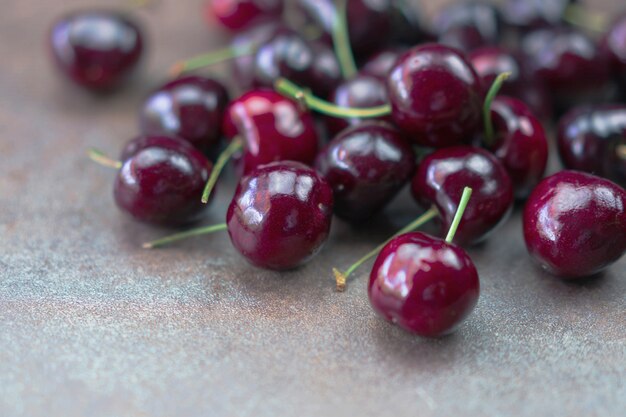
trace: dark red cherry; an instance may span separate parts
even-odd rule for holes
[[[371,304],[375,311],[387,320],[410,332],[427,337],[438,337],[454,331],[473,310],[479,298],[479,277],[473,262],[462,248],[420,232],[414,232],[401,235],[392,239],[380,252],[374,264],[369,280],[368,293]]]
[[[120,161],[125,161],[144,149],[152,147],[162,148],[176,152],[185,153],[189,151],[189,149],[196,149],[187,141],[177,137],[158,135],[140,135],[127,142],[120,155]]]
[[[127,78],[131,71],[136,67],[142,53],[143,43],[140,29],[128,16],[114,11],[91,11],[72,13],[60,19],[54,24],[50,36],[51,49],[58,66],[67,77],[74,82],[84,87],[95,90],[105,90],[115,87]]]
[[[599,272],[620,258],[626,250],[626,190],[605,179],[593,175],[575,171],[561,171],[545,179],[537,186],[528,199],[523,216],[524,235],[527,248],[532,258],[545,269],[551,273],[566,278],[578,278],[592,275]]]
[[[114,188],[114,198],[119,208],[139,220],[151,223],[175,225],[187,223],[197,220],[201,217],[208,206],[200,202],[203,189],[212,168],[211,162],[198,150],[190,146],[183,145],[174,139],[167,144],[162,140],[159,146],[151,146],[143,148],[124,162],[116,178]]]
[[[208,21],[212,23],[215,19],[224,27],[233,31],[238,31],[249,26],[254,23],[259,21],[272,19],[277,20],[281,17],[284,6],[283,0],[210,0],[207,4],[206,12]]]
[[[508,95],[519,99],[528,105],[536,115],[545,120],[550,119],[552,114],[552,107],[551,98],[546,88],[540,83],[528,76],[528,75],[516,54],[502,47],[494,46],[489,46],[476,49],[469,54],[468,58],[481,79],[486,94],[498,75],[505,73],[511,73],[500,89],[500,94]]]
[[[335,214],[344,220],[358,222],[367,219],[383,208],[411,178],[415,168],[415,156],[412,148],[397,129],[385,123],[369,121],[343,131],[330,142],[318,155],[315,166],[317,170],[333,188],[335,200]]]
[[[497,8],[492,4],[485,2],[475,1],[453,4],[443,9],[435,18],[435,33],[437,34],[439,42],[464,51],[470,51],[479,47],[487,45],[494,45],[498,43],[501,37],[500,28],[500,16]]]
[[[607,32],[602,41],[602,49],[608,56],[615,76],[621,84],[624,97],[626,98],[626,14],[624,14],[617,18]]]
[[[543,126],[527,105],[517,99],[504,96],[498,96],[493,101],[491,107],[495,136],[495,142],[490,148],[506,169],[512,181],[514,192],[516,198],[525,198],[542,178],[547,164],[548,156],[548,144]]]
[[[386,48],[379,51],[368,59],[364,64],[360,71],[361,73],[377,77],[386,80],[391,70],[394,66],[399,58],[401,56],[406,52],[406,48],[396,47],[389,47],[391,48]]]
[[[368,108],[380,106],[388,104],[388,100],[386,84],[383,79],[369,75],[357,74],[356,76],[339,84],[330,97],[331,102],[341,107],[356,108]],[[327,116],[325,119],[327,128],[330,134],[334,135],[340,132],[347,127],[362,123],[364,119],[354,118],[350,119]],[[391,121],[391,117],[385,117],[383,120]]]
[[[562,23],[564,14],[567,8],[570,4],[577,3],[577,0],[507,0],[501,9],[503,18],[507,25],[516,28],[524,30],[557,25]]]
[[[480,125],[483,97],[481,83],[473,68],[461,52],[447,46],[436,44],[427,44],[412,49],[399,58],[389,75],[387,82],[393,120],[416,144],[432,147],[443,147],[458,144],[468,140]]]
[[[289,161],[283,161],[261,166],[240,180],[231,203],[228,208],[226,220],[229,235],[235,248],[252,264],[266,269],[281,270],[294,268],[306,262],[317,253],[328,238],[331,223],[333,204],[332,188],[314,170],[300,163]]]
[[[413,197],[423,206],[435,205],[439,211],[442,222],[442,232],[449,229],[458,207],[459,200],[465,186],[471,187],[473,192],[455,236],[455,242],[461,245],[473,244],[482,240],[508,217],[513,205],[513,192],[512,183],[506,170],[496,157],[485,150],[468,146],[458,146],[437,150],[424,158],[420,164],[412,182]]]
[[[342,79],[339,63],[332,48],[324,43],[317,41],[310,41],[294,31],[289,29],[279,29],[274,34],[271,40],[261,46],[256,52],[254,60],[254,85],[258,87],[273,87],[275,82],[278,78],[283,77],[298,84],[309,88],[317,95],[326,97]]]
[[[221,138],[221,130],[225,108],[228,103],[228,92],[222,84],[212,79],[199,76],[186,76],[167,83],[153,92],[144,103],[140,115],[141,130],[147,135],[155,135],[164,134],[177,136],[187,140],[199,149],[206,153],[218,144]]]
[[[240,138],[243,142],[244,149],[239,161],[242,174],[249,173],[260,165],[276,161],[289,160],[301,162],[310,166],[314,161],[318,150],[318,137],[315,129],[313,117],[304,107],[272,90],[254,90],[246,93],[231,102],[226,111],[224,122],[224,133],[229,139]]]
[[[626,187],[626,105],[620,104],[604,104],[595,106],[585,106],[573,109],[560,120],[558,128],[558,144],[559,154],[564,166],[568,168],[595,174],[609,179],[621,185]]]

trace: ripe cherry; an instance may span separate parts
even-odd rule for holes
[[[487,45],[494,45],[499,42],[501,35],[500,25],[501,26],[499,11],[494,5],[486,2],[474,1],[470,2],[453,4],[443,9],[435,18],[435,32],[438,36],[438,41],[442,43],[464,51],[470,51],[479,47]]]
[[[145,147],[123,162],[115,181],[114,190],[115,200],[119,208],[141,221],[152,223],[175,225],[188,223],[199,219],[207,207],[199,201],[202,191],[212,169],[212,164],[202,153],[193,147],[182,144],[180,140],[172,139],[171,141],[161,138],[158,146]]]
[[[458,146],[437,150],[423,159],[412,181],[412,194],[420,204],[426,206],[435,205],[439,211],[443,230],[448,230],[457,209],[458,198],[465,186],[471,187],[474,191],[457,232],[455,241],[461,245],[473,244],[482,240],[506,219],[512,208],[513,202],[513,192],[512,183],[505,168],[495,156],[485,150],[468,146]]]
[[[543,180],[532,192],[525,207],[523,217],[524,235],[527,248],[531,256],[539,265],[552,274],[567,278],[579,278],[596,274],[620,258],[626,250],[626,190],[605,179],[589,174],[573,171],[561,171]]]
[[[479,126],[483,96],[482,85],[472,66],[460,52],[449,47],[437,44],[428,44],[411,49],[400,58],[389,74],[387,84],[392,111],[393,120],[413,140],[420,145],[432,147],[443,147],[458,144],[468,140]]]
[[[211,0],[207,2],[206,13],[207,21],[212,23],[215,19],[224,27],[233,31],[238,31],[244,28],[248,27],[252,24],[261,20],[278,20],[282,14],[284,8],[284,4],[283,0]]]
[[[317,170],[331,186],[334,192],[335,214],[345,220],[352,222],[360,222],[372,216],[390,202],[411,177],[415,168],[415,156],[411,147],[397,129],[383,122],[369,121],[348,129],[336,136],[318,155],[315,166]]]
[[[199,76],[186,76],[167,83],[152,93],[144,103],[140,114],[141,128],[145,135],[155,135],[164,134],[177,136],[187,140],[203,152],[207,153],[219,143],[222,133],[222,124],[225,108],[228,102],[228,92],[222,84],[212,79]]]
[[[283,161],[261,166],[241,179],[227,213],[226,222],[233,246],[252,264],[266,269],[281,270],[294,268],[304,263],[315,255],[327,240],[330,228],[333,208],[333,196],[331,187],[312,169],[300,163],[289,161]]]
[[[90,11],[73,13],[59,19],[54,25],[51,31],[50,40],[51,49],[58,66],[67,77],[78,85],[94,90],[106,90],[117,86],[128,77],[139,61],[143,48],[142,34],[137,24],[124,14],[111,11]]]
[[[593,106],[584,106],[573,109],[562,118],[559,123],[557,140],[560,158],[564,166],[568,168],[595,174],[609,179],[621,185],[626,187],[626,105],[618,104],[604,104]]]

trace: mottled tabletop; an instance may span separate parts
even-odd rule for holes
[[[543,273],[530,262],[522,240],[519,207],[505,226],[484,245],[469,250],[481,275],[481,297],[473,315],[454,335],[436,340],[417,338],[379,319],[370,308],[366,292],[367,265],[350,283],[346,293],[336,293],[330,267],[346,265],[417,215],[419,211],[405,192],[369,228],[354,229],[336,220],[331,239],[322,254],[303,268],[282,274],[255,269],[242,260],[224,235],[198,238],[158,251],[141,250],[140,243],[172,232],[136,223],[119,213],[111,197],[114,173],[90,162],[85,156],[86,147],[96,146],[114,154],[137,130],[136,111],[146,93],[163,79],[171,62],[214,48],[226,41],[218,31],[209,29],[198,12],[202,1],[161,1],[158,7],[137,12],[150,38],[150,52],[141,76],[126,90],[99,98],[66,85],[51,68],[43,43],[51,20],[62,12],[98,3],[74,0],[3,0],[0,5],[0,308],[0,416],[93,416],[460,416],[623,416],[626,408],[626,257],[601,276],[581,283],[568,283]],[[222,187],[206,223],[222,222],[233,181]]]

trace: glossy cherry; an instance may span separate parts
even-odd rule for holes
[[[412,182],[413,197],[423,206],[435,205],[439,211],[443,230],[448,230],[458,207],[458,199],[466,185],[474,190],[455,237],[455,242],[461,245],[473,244],[482,240],[508,217],[513,205],[513,192],[512,183],[505,168],[495,156],[485,150],[468,146],[458,146],[437,150],[424,158],[420,164]]]
[[[447,46],[436,44],[427,44],[412,49],[399,58],[389,75],[387,84],[394,122],[417,144],[432,147],[443,147],[461,143],[468,140],[480,125],[483,92],[481,83],[473,68],[461,52]]]
[[[207,153],[219,143],[222,134],[221,130],[225,108],[228,103],[228,93],[225,87],[219,82],[209,78],[198,76],[186,76],[167,83],[153,92],[146,100],[141,108],[140,117],[141,128],[145,135],[153,135],[164,134],[177,136],[187,140],[203,152]]]
[[[593,175],[575,171],[561,171],[543,180],[530,195],[523,214],[524,237],[528,251],[533,259],[543,268],[553,274],[567,278],[579,278],[596,274],[620,258],[626,250],[626,190],[605,179]]]
[[[448,45],[464,51],[470,51],[479,47],[487,45],[494,45],[499,42],[501,35],[500,25],[501,26],[499,11],[494,5],[487,2],[475,1],[452,4],[444,9],[435,17],[435,32],[440,43]]]
[[[252,264],[266,269],[281,270],[294,268],[304,263],[316,254],[328,238],[331,222],[333,206],[332,188],[314,170],[300,163],[289,161],[283,161],[262,166],[241,179],[228,209],[226,220],[229,235],[234,247]]]
[[[135,22],[125,15],[114,11],[89,11],[74,13],[64,16],[55,23],[50,33],[50,46],[56,62],[61,71],[72,81],[86,88],[96,90],[105,90],[115,87],[125,80],[138,63],[143,49],[143,43],[141,31]]]
[[[254,58],[254,85],[258,87],[273,87],[275,82],[278,78],[283,77],[311,89],[314,93],[326,97],[341,80],[341,70],[333,49],[325,43],[318,41],[310,41],[291,29],[278,29],[269,41],[259,47]]]
[[[502,12],[503,18],[507,25],[516,28],[524,30],[558,25],[563,22],[563,17],[566,10],[569,5],[577,2],[577,0],[507,0],[502,7]]]
[[[335,214],[345,220],[352,222],[362,221],[370,217],[387,205],[391,200],[410,179],[415,169],[415,156],[412,148],[397,129],[385,123],[369,121],[343,131],[330,142],[319,154],[316,160],[315,167],[331,186],[334,192],[335,202]]]
[[[562,118],[559,123],[557,136],[559,153],[563,165],[568,168],[583,171],[604,177],[626,187],[626,105],[620,104],[605,104],[593,106],[585,106],[573,109]]]
[[[495,134],[495,140],[490,149],[505,167],[512,181],[514,192],[516,198],[525,198],[542,178],[547,165],[548,155],[548,144],[543,126],[527,105],[515,98],[498,95],[492,103],[491,108]]]
[[[458,326],[473,310],[479,298],[479,280],[477,270],[466,252],[458,246],[420,232],[414,232],[401,235],[390,241],[380,252],[374,264],[369,280],[368,293],[371,304],[375,311],[387,320],[410,332],[427,337],[438,337],[454,331]]]
[[[168,141],[162,138],[157,146],[146,146],[124,161],[116,178],[114,188],[114,198],[119,208],[139,220],[151,223],[175,225],[188,223],[197,220],[201,217],[207,206],[200,202],[202,191],[212,169],[212,164],[200,151],[175,139]]]
[[[626,14],[623,14],[616,19],[607,32],[604,37],[601,44],[603,50],[609,58],[613,72],[621,85],[624,98],[626,98]]]
[[[233,31],[238,31],[244,28],[248,27],[252,24],[261,20],[279,19],[282,14],[284,8],[284,4],[283,0],[211,0],[207,2],[206,13],[207,19],[210,23],[216,20],[224,27]]]

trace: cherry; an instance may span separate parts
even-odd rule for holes
[[[137,24],[124,14],[112,11],[89,11],[72,13],[63,17],[56,22],[51,30],[50,39],[51,50],[58,66],[67,77],[78,85],[94,90],[106,90],[118,86],[130,73],[137,66],[143,49],[142,34]]]
[[[523,30],[542,27],[559,25],[563,20],[564,15],[568,7],[572,4],[577,3],[577,0],[507,0],[502,9],[503,18],[507,25]]]
[[[361,69],[361,73],[377,77],[382,79],[386,79],[400,56],[406,52],[406,48],[394,47],[390,47],[379,51],[373,55],[366,61]]]
[[[207,2],[206,14],[208,22],[213,22],[215,18],[224,28],[234,31],[238,31],[260,20],[273,19],[278,20],[282,14],[284,6],[283,0],[211,0]]]
[[[523,217],[524,237],[528,251],[533,259],[543,268],[553,274],[567,278],[579,278],[596,274],[620,258],[626,250],[626,190],[605,179],[589,174],[573,171],[561,171],[543,180],[532,192],[525,207]]]
[[[626,98],[626,14],[621,15],[623,16],[618,17],[609,29],[603,39],[601,46],[603,50],[609,57],[613,72],[620,82],[625,96]]]
[[[254,59],[254,85],[258,87],[272,87],[278,78],[284,77],[310,88],[315,93],[326,97],[341,80],[341,70],[334,52],[327,44],[317,41],[310,41],[294,31],[289,29],[279,29],[274,34],[270,41],[260,46],[256,52]]]
[[[482,240],[506,219],[512,208],[513,202],[513,192],[512,183],[506,170],[495,156],[485,150],[468,146],[458,146],[437,150],[423,159],[412,181],[412,194],[418,202],[425,206],[435,205],[440,213],[443,230],[449,228],[457,208],[458,197],[465,185],[475,190],[471,200],[468,205],[456,236],[457,243],[461,245],[473,244]]]
[[[388,103],[387,90],[385,82],[380,78],[369,75],[361,74],[357,74],[356,76],[340,83],[330,96],[330,101],[339,107],[354,108],[366,108],[384,105]],[[334,135],[351,125],[356,125],[362,123],[362,119],[358,118],[347,118],[326,117],[326,126],[329,132]],[[391,118],[387,117],[383,120],[388,120]]]
[[[390,125],[381,122],[369,121],[348,129],[337,136],[320,152],[316,160],[315,167],[334,190],[335,214],[346,221],[359,222],[370,217],[383,208],[400,190],[409,180],[415,169],[415,154],[399,131]]]
[[[503,96],[497,96],[491,105],[492,117],[494,121],[495,141],[489,148],[501,162],[512,180],[515,197],[520,198],[525,198],[542,178],[547,164],[548,156],[548,144],[543,126],[530,109],[522,102],[514,98]]]
[[[177,136],[187,140],[203,152],[207,153],[218,144],[221,138],[221,131],[223,116],[228,100],[228,92],[222,84],[212,79],[198,76],[186,76],[167,83],[153,92],[144,103],[140,113],[141,127],[143,132],[148,135],[164,134]]]
[[[412,49],[400,57],[389,75],[387,84],[392,111],[393,121],[419,145],[434,147],[450,146],[467,140],[479,127],[483,92],[481,83],[472,66],[459,51],[446,46],[437,44],[427,44]]]
[[[604,104],[593,106],[584,106],[573,109],[562,118],[559,123],[557,136],[559,153],[563,165],[567,168],[589,172],[609,179],[621,185],[626,187],[626,105],[620,104]]]
[[[300,163],[289,161],[283,161],[261,166],[240,180],[227,212],[226,221],[230,238],[234,247],[252,264],[266,269],[281,270],[294,268],[304,263],[316,254],[328,238],[332,218],[333,196],[331,187],[312,169]]]
[[[185,146],[175,139],[169,141],[162,139],[158,146],[149,146],[140,150],[124,162],[116,178],[114,188],[114,197],[119,208],[141,221],[162,224],[183,224],[198,220],[207,207],[199,201],[201,194],[212,168],[212,164],[201,152],[190,146]]]
[[[501,27],[499,11],[494,5],[485,2],[475,1],[470,2],[454,4],[443,9],[435,19],[435,32],[438,36],[439,42],[465,51],[470,51],[482,46],[497,44],[501,36],[500,25]]]

